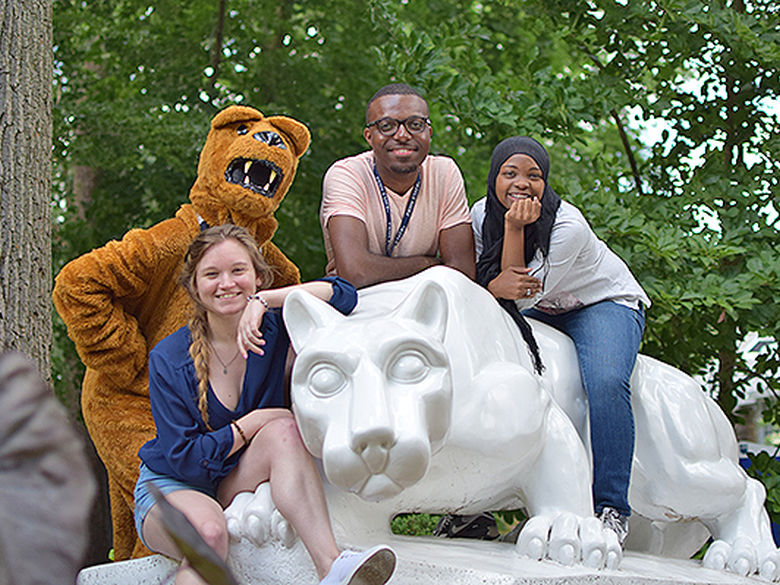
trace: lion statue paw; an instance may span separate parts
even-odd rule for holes
[[[719,570],[731,572],[742,576],[746,576],[758,573],[760,577],[769,581],[777,581],[780,576],[780,554],[777,550],[761,551],[751,539],[742,537],[737,539],[732,543],[721,540],[714,541],[707,550],[702,562],[704,567]]]
[[[271,497],[270,486],[267,481],[258,486],[254,493],[250,492],[239,493],[225,511],[225,516],[231,541],[236,542],[244,537],[258,547],[272,541],[279,541],[285,548],[290,548],[296,540],[296,534],[292,527],[276,508]]]
[[[517,540],[516,549],[519,554],[537,560],[549,559],[565,566],[581,564],[587,567],[599,569],[605,568],[612,569],[617,567],[622,559],[622,550],[614,532],[603,527],[601,521],[595,517],[580,517],[566,512],[556,516],[538,515],[529,519],[523,527]]]

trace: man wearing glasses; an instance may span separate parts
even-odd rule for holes
[[[428,155],[432,131],[427,103],[417,91],[405,84],[392,84],[382,88],[368,101],[364,136],[372,150],[336,162],[328,169],[323,182],[323,196],[320,215],[328,261],[326,273],[346,278],[358,288],[381,282],[405,278],[436,264],[443,264],[459,270],[473,279],[475,275],[474,245],[463,179],[455,162],[448,157]]]

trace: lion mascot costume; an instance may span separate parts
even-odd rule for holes
[[[186,324],[191,309],[187,294],[177,283],[186,249],[196,234],[207,226],[234,223],[247,229],[256,239],[265,258],[274,271],[274,287],[298,283],[301,277],[297,268],[270,240],[278,226],[274,213],[292,183],[299,160],[310,144],[310,133],[304,124],[284,116],[265,117],[259,110],[244,106],[230,106],[215,116],[199,159],[197,178],[189,194],[190,203],[182,205],[175,216],[148,229],[132,229],[121,240],[111,242],[68,263],[56,277],[53,301],[86,368],[82,391],[82,412],[90,435],[108,473],[115,560],[150,554],[136,535],[133,518],[133,492],[138,473],[140,447],[156,434],[148,397],[147,352],[162,339]]]

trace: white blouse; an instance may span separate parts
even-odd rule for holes
[[[554,314],[561,313],[606,300],[610,300],[635,309],[643,305],[648,308],[652,303],[625,263],[597,237],[578,208],[563,200],[556,215],[552,230],[548,257],[544,260],[539,250],[529,264],[530,274],[543,280],[543,290],[534,297],[518,299],[516,303],[520,310],[532,307]],[[473,229],[478,260],[482,250],[482,224],[484,219],[486,197],[475,202],[471,210]]]

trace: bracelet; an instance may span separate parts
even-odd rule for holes
[[[232,420],[230,424],[234,425],[245,445],[249,444],[248,443],[247,437],[241,428],[236,420]]]
[[[268,302],[258,293],[253,294],[255,295],[250,295],[247,297],[247,301],[257,300],[261,302],[264,306],[266,310],[270,309]]]

